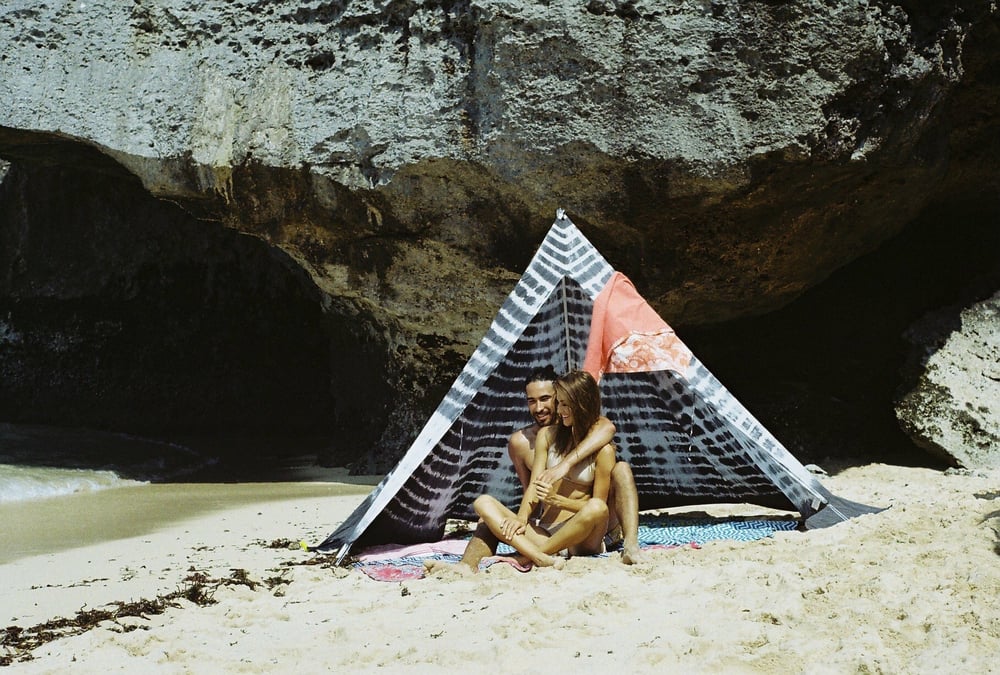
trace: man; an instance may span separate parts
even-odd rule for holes
[[[556,402],[553,382],[557,376],[552,367],[548,366],[532,373],[525,382],[525,390],[529,412],[535,423],[513,433],[508,442],[508,451],[523,490],[528,487],[534,455],[534,445],[540,428],[556,423]],[[621,558],[626,565],[640,562],[644,557],[638,543],[638,495],[633,475],[627,462],[617,461],[612,471],[609,504],[612,517],[609,521],[609,536],[616,544],[619,529],[623,547]],[[544,471],[536,480],[536,488],[545,495],[554,484],[563,479],[574,465],[591,457],[612,440],[616,429],[610,420],[602,416],[593,426],[581,443],[558,464]],[[466,566],[474,572],[482,559],[495,554],[499,540],[480,522],[459,564]],[[438,564],[428,564],[428,572],[436,571]]]

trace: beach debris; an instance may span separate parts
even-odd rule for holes
[[[299,540],[295,540],[288,538],[278,538],[268,542],[261,539],[253,540],[252,544],[266,548],[273,549],[302,550],[309,551],[309,546],[307,542]]]
[[[168,607],[177,606],[171,594],[150,600],[142,599],[130,602],[113,602],[103,608],[78,611],[74,618],[56,618],[31,627],[9,626],[0,633],[0,643],[4,648],[4,653],[0,655],[0,666],[5,666],[22,661],[28,661],[32,659],[31,651],[42,645],[57,639],[78,635],[97,627],[104,622],[109,621],[121,632],[130,632],[140,627],[136,623],[129,621],[121,624],[120,620],[127,617],[146,619],[151,615],[162,614]]]
[[[233,568],[227,578],[212,578],[202,572],[190,570],[182,582],[182,586],[173,592],[149,600],[143,599],[128,602],[118,601],[110,603],[101,608],[86,610],[80,609],[73,618],[57,618],[29,627],[12,625],[0,630],[0,667],[33,660],[32,651],[50,641],[81,634],[103,625],[118,632],[130,632],[144,626],[131,619],[136,618],[146,620],[151,616],[163,614],[170,608],[180,608],[178,601],[182,599],[199,606],[213,605],[217,602],[214,598],[215,591],[222,586],[244,585],[254,591],[261,583],[251,579],[246,569]]]

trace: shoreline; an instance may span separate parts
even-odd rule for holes
[[[5,544],[0,550],[0,565],[23,558],[46,554],[148,534],[170,525],[200,516],[235,507],[301,498],[317,498],[359,494],[365,495],[374,487],[377,477],[368,476],[351,483],[333,481],[220,483],[153,483],[117,487],[43,499],[0,504],[0,540]]]
[[[192,570],[217,578],[229,577],[233,569],[258,569],[277,560],[301,560],[313,555],[300,549],[276,550],[269,548],[269,542],[280,540],[318,544],[367,496],[374,484],[312,482],[304,483],[169,483],[122,488],[19,504],[27,517],[15,526],[5,519],[0,527],[5,542],[20,539],[22,551],[77,527],[79,534],[57,542],[47,550],[0,561],[0,627],[11,624],[26,627],[120,601],[149,599],[177,590]],[[56,527],[49,519],[54,511],[63,519]],[[6,508],[0,510],[0,518],[10,515]]]

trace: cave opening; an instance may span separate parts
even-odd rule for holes
[[[205,479],[266,478],[269,468],[299,456],[329,454],[331,439],[372,435],[379,422],[378,408],[360,416],[357,401],[383,396],[378,377],[357,377],[359,371],[380,372],[385,356],[330,310],[312,280],[286,253],[264,241],[209,221],[197,220],[175,204],[152,197],[135,178],[97,152],[74,147],[69,162],[14,160],[0,182],[0,423],[54,427],[65,444],[67,429],[112,432],[168,441],[212,462],[198,464]],[[104,454],[82,453],[77,463],[86,468],[106,462],[128,475],[130,467],[149,467],[146,459],[122,457],[122,453],[163,452],[164,444],[139,443]],[[149,479],[151,471],[137,468],[133,477]],[[58,452],[61,463],[75,461]]]
[[[848,264],[786,306],[766,315],[713,325],[678,327],[678,333],[720,379],[800,461],[838,466],[846,459],[945,468],[943,460],[918,447],[902,430],[895,416],[894,402],[914,383],[904,369],[912,347],[903,337],[907,328],[928,312],[951,306],[956,314],[964,306],[991,296],[1000,283],[1000,227],[1000,203],[994,194],[957,194],[929,205],[902,232],[872,252]]]

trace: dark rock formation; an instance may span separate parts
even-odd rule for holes
[[[0,230],[0,346],[0,407],[8,420],[128,429],[146,432],[191,432],[232,428],[263,431],[292,427],[327,429],[321,420],[334,410],[329,384],[329,337],[318,293],[308,276],[283,253],[257,239],[195,220],[177,206],[152,198],[137,181],[97,152],[85,168],[16,163],[0,187],[0,218],[7,226]]]
[[[933,457],[940,466],[955,462],[939,450],[929,455],[915,449],[914,442],[901,427],[893,403],[916,387],[924,369],[924,362],[944,341],[921,340],[916,350],[910,343],[926,311],[953,303],[973,304],[1000,286],[1000,203],[984,210],[982,203],[960,199],[928,209],[901,234],[873,252],[836,271],[830,278],[781,310],[759,317],[682,330],[682,336],[738,397],[797,455],[826,465],[831,457],[860,456],[901,463],[927,463]],[[952,373],[952,384],[958,391],[951,404],[963,408],[973,390],[984,392],[976,405],[983,405],[988,384],[979,365],[988,354],[981,349],[962,355],[965,374]],[[944,314],[954,318],[955,308]]]
[[[0,155],[9,164],[0,191],[0,418],[156,431],[286,430],[330,433],[332,461],[348,461],[370,451],[368,470],[389,467],[458,371],[561,205],[667,319],[711,348],[728,321],[752,321],[791,303],[842,267],[936,213],[994,213],[998,198],[998,14],[989,1],[830,4],[817,0],[735,3],[577,2],[199,2],[138,2],[19,6],[0,10]],[[869,435],[836,449],[801,414],[782,415],[805,450],[877,455]],[[876,317],[886,312],[864,288],[851,287],[840,300]],[[945,218],[935,226],[978,234],[989,227],[974,217],[959,227]],[[871,373],[871,361],[858,358],[827,376]],[[878,392],[896,387],[896,375],[879,370]],[[752,379],[720,362],[722,381]],[[899,354],[898,336],[880,332],[885,350]],[[847,407],[862,417],[869,408],[856,398]],[[808,388],[839,387],[809,376]],[[989,261],[967,272],[990,276]]]

